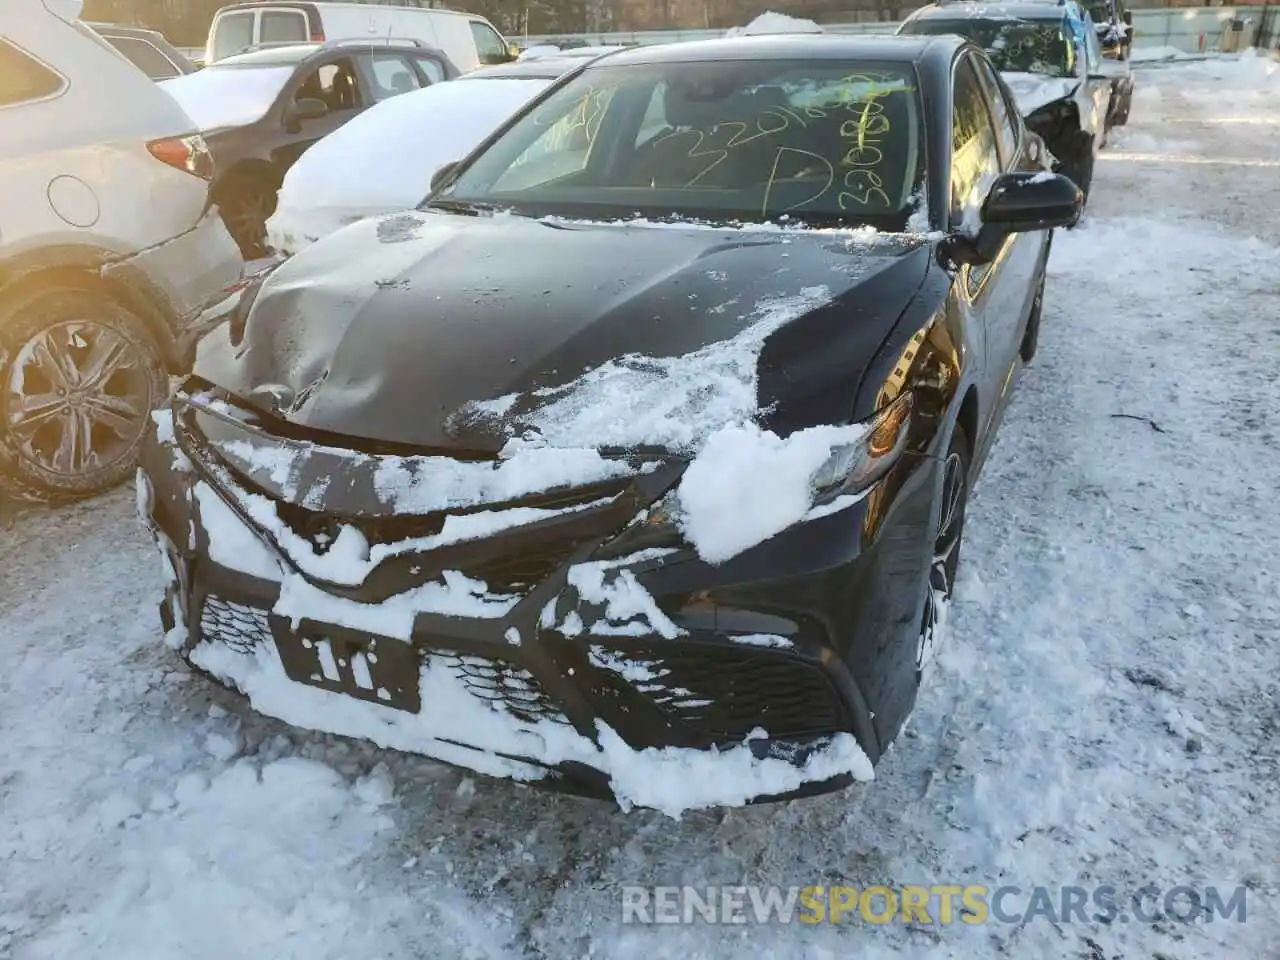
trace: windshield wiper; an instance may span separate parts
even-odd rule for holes
[[[475,216],[493,212],[498,209],[496,205],[489,203],[445,198],[429,200],[424,207],[428,209],[438,209],[453,213]]]

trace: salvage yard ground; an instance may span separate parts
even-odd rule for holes
[[[493,781],[254,717],[186,671],[162,644],[155,611],[161,561],[135,521],[129,490],[72,509],[15,511],[0,535],[0,957],[90,960],[269,958],[699,958],[1062,957],[1115,960],[1275,957],[1280,937],[1280,435],[1280,64],[1251,58],[1142,68],[1130,127],[1118,133],[1100,163],[1086,223],[1056,238],[1039,357],[1026,371],[972,503],[953,630],[910,725],[871,783],[813,801],[665,818]],[[1019,885],[1247,887],[1247,922],[892,924],[622,927],[622,884],[883,884]]]

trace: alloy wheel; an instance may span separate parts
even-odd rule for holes
[[[916,671],[922,671],[935,652],[946,621],[958,563],[958,552],[963,526],[966,487],[965,464],[959,453],[952,451],[945,460],[939,526],[933,549],[916,658]]]
[[[7,431],[18,454],[40,469],[56,476],[75,477],[109,466],[132,453],[143,432],[153,400],[147,353],[114,328],[87,320],[57,323],[33,335],[15,353],[7,375]]]

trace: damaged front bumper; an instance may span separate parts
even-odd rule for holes
[[[617,492],[482,539],[433,548],[430,536],[397,544],[373,576],[317,578],[306,516],[259,493],[189,441],[169,411],[157,413],[138,476],[138,512],[163,551],[166,587],[161,613],[169,644],[198,669],[247,696],[255,709],[296,726],[367,739],[380,746],[420,754],[477,771],[676,814],[690,808],[777,800],[820,793],[871,777],[878,750],[865,699],[844,663],[817,599],[811,616],[800,606],[780,616],[773,595],[818,596],[834,582],[857,578],[865,557],[813,558],[772,583],[759,583],[758,559],[712,567],[683,551],[646,548],[610,561],[592,558],[629,509],[628,496],[651,503],[672,480],[659,469],[617,486]],[[833,512],[807,526],[849,527],[849,516]],[[782,549],[795,558],[814,529]]]

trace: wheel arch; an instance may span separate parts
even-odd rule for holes
[[[71,288],[102,292],[139,317],[153,335],[170,370],[177,371],[181,361],[175,335],[177,317],[165,294],[138,268],[111,251],[99,247],[64,245],[31,251],[0,265],[0,315],[53,290]],[[111,271],[105,276],[102,269],[109,266]]]

